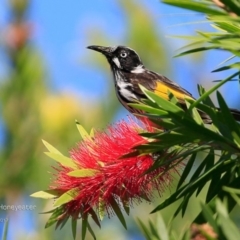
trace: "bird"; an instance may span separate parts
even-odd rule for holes
[[[131,103],[140,102],[148,97],[141,91],[140,85],[153,92],[164,99],[169,100],[169,92],[173,94],[177,100],[179,105],[185,110],[187,109],[185,99],[190,99],[195,100],[195,99],[190,92],[183,88],[175,82],[160,74],[150,70],[145,67],[141,59],[135,50],[125,46],[119,46],[107,47],[103,46],[91,45],[86,48],[102,53],[105,57],[110,65],[113,75],[116,94],[118,99],[123,106],[130,112],[136,115],[137,114],[142,112],[128,105]],[[206,113],[199,111],[199,113],[204,123],[212,123],[212,121]],[[231,113],[237,121],[240,121],[240,111],[235,109],[231,109]]]

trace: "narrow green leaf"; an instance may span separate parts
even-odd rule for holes
[[[210,46],[212,47],[202,47],[196,48],[186,51],[183,52],[174,56],[174,57],[178,57],[194,53],[213,49],[217,48],[214,46]]]
[[[141,220],[142,219],[137,218],[137,221],[140,226],[140,228],[142,231],[147,240],[153,240],[151,238],[151,234],[147,227],[145,225]]]
[[[211,108],[215,108],[215,106],[210,97],[208,96],[206,96],[205,99],[202,100],[203,104],[205,104]],[[199,95],[202,96],[206,91],[202,86],[198,84],[197,86],[198,88]]]
[[[220,93],[220,92],[217,91],[217,97],[221,112],[222,116],[224,119],[226,121],[231,133],[232,133],[233,141],[239,145],[240,147],[240,142],[235,142],[240,138],[236,138],[238,134],[239,137],[240,135],[240,129],[239,125],[235,120],[228,107],[225,101]],[[234,131],[236,134],[237,135],[233,135]]]
[[[151,100],[156,103],[162,108],[166,111],[168,112],[169,111],[176,114],[182,116],[184,112],[184,110],[171,102],[162,98],[151,91],[147,90],[147,89],[140,85],[139,86],[146,96]]]
[[[209,156],[210,152],[208,152],[207,157],[206,155],[205,159],[202,160],[201,164],[197,167],[190,180],[190,182],[191,182],[198,178],[199,176],[202,172],[206,165],[206,164],[208,157],[211,159],[211,156]]]
[[[122,203],[125,211],[127,214],[128,216],[130,212],[129,200],[128,202],[128,200],[124,200]]]
[[[240,194],[240,189],[238,189],[230,187],[225,186],[224,185],[223,190],[230,193],[231,194]]]
[[[71,201],[77,196],[78,192],[79,189],[77,188],[73,188],[75,189],[72,189],[63,194],[58,198],[54,204],[55,208],[57,206],[60,206]]]
[[[95,236],[94,232],[91,227],[89,223],[88,222],[88,226],[87,227],[89,232],[92,236],[94,240],[96,240],[96,234]]]
[[[83,140],[88,139],[90,139],[90,135],[88,133],[79,122],[75,120],[77,128]]]
[[[156,207],[151,213],[154,213],[168,206],[179,199],[189,194],[189,197],[194,193],[198,186],[204,182],[206,183],[209,179],[211,179],[215,172],[215,171],[219,170],[219,166],[220,167],[224,170],[229,163],[230,165],[230,162],[225,164],[221,161],[217,163],[216,162],[215,166],[210,169],[206,172],[204,173],[196,179],[194,180],[190,180],[189,184],[187,184],[176,191],[168,198]]]
[[[115,213],[118,218],[124,227],[126,230],[127,228],[127,226],[123,215],[120,208],[119,208],[118,204],[112,196],[111,202],[111,206]]]
[[[151,232],[153,236],[152,238],[152,240],[154,236],[156,239],[160,239],[159,235],[158,234],[159,229],[157,230],[155,226],[155,224],[154,226],[151,220],[149,220],[149,225]]]
[[[185,0],[180,0],[182,1],[176,0],[163,0],[161,1],[167,4],[179,7],[186,9],[193,10],[193,11],[202,12],[206,14],[215,15],[225,15],[226,13],[213,7],[214,5],[210,6],[212,5],[207,4],[204,2],[193,1]]]
[[[218,226],[216,222],[216,219],[213,218],[214,214],[209,206],[206,204],[201,203],[202,212],[206,220],[206,222],[207,222],[213,227],[214,231],[214,232],[218,234]]]
[[[157,114],[157,115],[162,117],[165,116],[169,116],[167,112],[168,111],[160,110],[162,109],[157,109],[152,107],[146,106],[148,105],[132,103],[131,104],[127,104],[130,106],[135,108],[136,109],[143,110],[143,111],[148,113]]]
[[[58,217],[62,215],[64,213],[64,209],[61,205],[61,207],[56,208],[53,213],[48,220],[45,226],[45,228],[48,228],[49,227],[58,221]]]
[[[40,212],[39,214],[44,214],[53,213],[56,209],[57,208],[44,212]]]
[[[186,194],[183,199],[181,203],[178,207],[176,211],[174,213],[174,217],[175,217],[180,213],[178,212],[182,211],[182,215],[181,216],[183,217],[185,213],[186,209],[188,205],[189,200],[191,196],[193,193],[191,192],[187,194]]]
[[[216,199],[216,206],[218,214],[218,221],[221,226],[221,228],[227,240],[233,240],[240,239],[240,233],[238,229],[234,223],[231,220],[228,215],[228,213],[227,209],[222,202],[218,199]]]
[[[58,162],[65,167],[70,167],[68,168],[76,169],[77,167],[76,163],[70,158],[66,157],[67,156],[57,154],[52,152],[45,152],[46,155]]]
[[[158,239],[163,240],[169,240],[169,237],[170,233],[169,235],[170,230],[168,233],[168,229],[161,214],[158,214],[157,217],[157,223],[155,224],[157,229],[158,229],[158,234],[159,232],[160,238]]]
[[[214,70],[211,72],[218,72],[231,69],[235,68],[239,69],[240,67],[240,63],[238,62],[239,63],[234,63],[227,66],[224,66]]]
[[[57,189],[50,189],[52,190],[48,190],[40,191],[36,192],[30,195],[32,197],[39,198],[48,199],[52,199],[58,197],[60,193],[61,194],[63,192]]]
[[[100,196],[98,208],[98,212],[100,220],[103,220],[105,212],[105,203]]]
[[[64,226],[68,220],[70,216],[69,215],[67,216],[63,217],[65,218],[60,218],[57,222],[56,227],[55,225],[55,230],[59,229],[58,228],[59,226],[60,228],[59,227],[60,231]]]
[[[50,153],[59,154],[57,155],[62,155],[62,153],[50,144],[44,140],[42,140],[42,141],[45,146],[49,151]]]
[[[98,217],[94,210],[91,208],[89,210],[89,214],[90,214],[93,220],[99,227],[100,229],[101,227],[101,225]]]
[[[71,224],[72,230],[73,239],[75,240],[76,239],[77,225],[77,219],[72,218]]]
[[[223,171],[219,171],[219,172],[218,174],[217,172],[211,180],[207,193],[206,198],[206,202],[208,202],[219,192],[220,192],[222,186],[223,185],[219,184],[221,178],[222,172]]]
[[[226,59],[218,64],[218,66],[222,65],[236,57],[235,55],[232,55]]]
[[[188,109],[188,111],[191,115],[197,124],[202,125],[203,125],[203,121],[199,113],[196,108],[190,109],[190,104],[186,99],[185,101],[186,105]]]
[[[188,228],[184,233],[183,238],[182,236],[182,240],[187,240],[191,239],[190,228]],[[209,239],[208,238],[208,240],[209,240]]]
[[[86,214],[84,214],[84,216],[82,218],[82,240],[85,240],[87,228],[88,226],[88,219]]]
[[[214,166],[215,155],[213,149],[210,149],[210,150],[207,156],[204,160],[205,164],[206,164],[205,166],[204,173],[206,172]],[[206,184],[206,183],[203,182],[203,183],[199,185],[197,189],[196,196],[198,196],[198,195]]]
[[[240,73],[236,73],[232,74],[232,75],[228,77],[224,80],[217,84],[208,91],[206,92],[198,99],[192,104],[190,108],[198,107],[197,106],[197,105],[212,93],[222,86],[224,84],[229,81],[236,76],[240,75],[238,74]]]
[[[68,173],[67,174],[67,175],[75,177],[80,177],[78,178],[85,177],[91,177],[96,175],[99,171],[94,169],[79,169],[77,170],[72,171]]]
[[[196,153],[192,154],[191,158],[188,160],[186,166],[185,165],[184,169],[183,173],[182,173],[178,183],[177,188],[178,190],[182,185],[184,181],[185,181],[191,170],[194,162],[195,162],[196,157]]]
[[[188,186],[179,194],[178,198],[185,196],[190,190],[193,193],[196,189],[197,188],[204,182],[206,183],[209,179],[210,180],[215,172],[216,171],[220,168],[218,167],[224,167],[228,164],[230,164],[230,162],[229,162],[225,164],[222,162],[217,162],[212,168],[202,174],[194,181]]]

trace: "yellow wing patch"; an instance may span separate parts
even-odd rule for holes
[[[175,89],[165,85],[164,83],[159,82],[158,81],[155,89],[154,92],[155,93],[161,97],[169,101],[168,92],[171,92],[179,101],[180,102],[184,103],[184,99],[188,98],[193,99],[195,99],[194,98],[186,94],[180,89],[179,90],[175,88]]]

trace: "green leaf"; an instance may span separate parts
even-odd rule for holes
[[[142,231],[147,240],[152,240],[150,231],[148,229],[145,225],[141,220],[142,219],[137,218],[137,221],[140,226],[140,228]]]
[[[206,14],[215,15],[225,15],[225,12],[218,10],[212,6],[203,2],[196,1],[182,0],[163,0],[161,1],[167,4],[179,7],[186,9],[193,10],[193,11],[202,12]]]
[[[50,189],[52,190],[48,190],[40,191],[36,192],[30,195],[32,197],[39,198],[48,199],[52,199],[58,197],[60,193],[61,195],[62,191],[57,189]]]
[[[56,227],[55,225],[55,230],[57,230],[60,225],[60,231],[62,229],[68,220],[70,216],[68,215],[63,218],[60,218],[57,222]]]
[[[96,235],[95,235],[93,230],[92,229],[89,223],[88,222],[88,227],[87,225],[88,230],[92,236],[94,240],[96,239]]]
[[[151,213],[157,212],[158,211],[166,207],[175,202],[179,199],[189,194],[188,197],[190,197],[203,182],[205,183],[210,180],[215,173],[215,171],[219,171],[219,168],[222,168],[223,173],[225,168],[226,170],[226,166],[230,165],[233,163],[231,162],[227,162],[219,161],[221,162],[217,162],[212,168],[205,172],[203,174],[196,178],[199,174],[192,174],[195,175],[191,178],[194,180],[190,180],[189,183],[180,188],[176,191],[168,198],[156,207]],[[198,170],[199,172],[199,167]]]
[[[88,226],[88,219],[86,214],[84,214],[84,216],[82,218],[82,240],[85,240],[87,228]]]
[[[206,92],[198,99],[192,104],[190,108],[194,108],[195,107],[202,101],[212,93],[222,86],[224,84],[229,81],[233,78],[239,74],[237,73],[236,73],[232,74],[232,75],[228,77],[224,80],[217,84],[208,91]]]
[[[229,127],[229,131],[230,131],[232,135],[232,139],[240,148],[240,125],[236,122],[227,105],[221,94],[217,91],[217,95],[218,103],[219,103],[222,116],[226,122],[228,127]]]
[[[88,211],[91,216],[93,220],[99,227],[100,229],[101,227],[101,223],[100,225],[99,219],[97,215],[93,209],[91,208],[90,207],[89,211]]]
[[[215,156],[213,149],[210,149],[210,150],[206,158],[204,159],[205,165],[204,173],[208,171],[213,168],[214,164]],[[203,183],[199,185],[197,189],[196,195],[197,197],[200,192],[201,192],[202,188],[207,184],[203,182]]]
[[[123,200],[122,204],[123,204],[124,209],[127,214],[128,216],[130,212],[130,210],[129,201],[127,200]]]
[[[70,167],[68,168],[76,169],[77,167],[76,163],[72,159],[67,157],[63,155],[60,155],[56,153],[50,152],[45,152],[45,154],[59,163],[65,167]]]
[[[155,224],[154,226],[151,220],[149,220],[149,225],[151,232],[153,236],[152,239],[157,238],[155,239],[160,239],[158,233],[159,229],[157,230],[155,226]]]
[[[190,109],[189,110],[190,106],[190,104],[186,99],[185,101],[186,105],[188,109],[188,111],[193,118],[197,124],[202,125],[203,125],[203,121],[202,118],[196,108]]]
[[[71,224],[72,230],[73,239],[75,240],[76,239],[77,225],[77,219],[72,218]]]
[[[73,199],[77,196],[79,189],[77,186],[77,188],[71,189],[63,194],[58,198],[54,204],[55,208],[57,206],[60,206],[73,200],[75,200]]]
[[[62,153],[55,148],[50,144],[44,140],[42,140],[42,141],[45,146],[49,151],[50,153],[59,154],[57,155],[62,155]]]
[[[83,140],[87,139],[91,139],[90,134],[88,134],[88,132],[84,129],[82,125],[80,125],[80,123],[76,120],[75,120],[77,128]]]
[[[157,220],[156,227],[160,236],[160,238],[158,239],[163,240],[169,240],[169,236],[168,229],[161,214],[158,214],[157,216]]]
[[[194,162],[195,162],[196,157],[196,153],[192,154],[191,158],[188,160],[186,166],[185,165],[184,169],[183,173],[182,173],[178,183],[177,188],[178,190],[182,185],[184,181],[185,181],[191,170]]]
[[[118,205],[118,204],[112,196],[111,202],[111,206],[116,215],[124,227],[126,230],[127,228],[127,226],[123,215],[119,206]]]
[[[105,203],[100,196],[98,207],[98,210],[97,208],[100,220],[103,220],[105,212]]]
[[[234,63],[227,66],[224,66],[220,68],[214,70],[211,72],[218,72],[231,69],[235,68],[239,69],[240,67],[240,63],[238,62],[236,63]]]
[[[181,52],[181,53],[174,56],[174,57],[178,57],[194,53],[198,52],[205,51],[213,49],[217,48],[215,47],[217,46],[213,46],[209,47],[201,47],[192,49],[187,51]]]
[[[130,103],[132,104],[127,104],[130,106],[136,108],[134,109],[144,110],[142,111],[158,115],[158,117],[161,116],[161,117],[168,116],[168,115],[167,111],[166,111],[159,109],[154,108],[147,105],[136,103],[138,104],[134,103]]]
[[[48,220],[45,226],[45,228],[48,228],[49,227],[58,221],[58,217],[62,215],[64,212],[64,207],[62,206],[57,208],[55,208],[53,213]]]
[[[225,186],[224,185],[223,190],[230,193],[231,194],[240,194],[240,189],[233,188]]]
[[[177,209],[174,213],[174,217],[175,217],[180,213],[178,212],[182,211],[182,215],[180,216],[184,217],[185,212],[188,205],[189,200],[192,194],[192,192],[189,192],[191,193],[185,195],[181,203]]]
[[[202,100],[203,104],[205,104],[210,108],[215,108],[215,105],[214,104],[209,96],[207,96]],[[202,96],[206,91],[202,86],[198,84],[197,86],[198,88],[199,95]]]
[[[209,206],[206,204],[201,203],[202,212],[206,220],[213,228],[216,234],[217,233],[218,235],[218,226],[216,222],[216,219],[213,218],[214,214]]]
[[[159,106],[165,110],[165,111],[173,113],[177,115],[182,116],[184,114],[184,110],[171,102],[164,99],[157,95],[151,91],[147,90],[147,89],[140,85],[139,86],[144,93],[148,98],[154,102]]]
[[[78,178],[85,177],[91,177],[96,175],[99,171],[94,169],[79,169],[77,170],[72,171],[68,173],[67,174],[67,175],[75,177],[80,177]]]
[[[217,199],[216,202],[216,206],[218,214],[218,221],[221,226],[221,228],[227,240],[233,240],[240,239],[240,233],[238,229],[231,220],[228,216],[228,213],[226,208],[222,202],[221,201]]]

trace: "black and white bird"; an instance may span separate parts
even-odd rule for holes
[[[136,52],[132,49],[124,46],[108,47],[92,45],[87,48],[100,52],[107,58],[113,74],[115,86],[116,94],[119,100],[124,107],[132,113],[139,113],[136,109],[130,107],[128,104],[147,98],[141,90],[139,85],[145,86],[144,87],[165,99],[169,100],[169,92],[171,92],[177,99],[182,108],[186,110],[185,99],[187,98],[194,99],[191,93],[186,90],[177,84],[166,77],[162,75],[152,71],[148,70],[143,64],[140,58]],[[233,109],[231,109],[232,114],[237,121],[240,121],[240,111]],[[210,123],[211,119],[204,112],[200,112],[201,117],[205,123]]]

